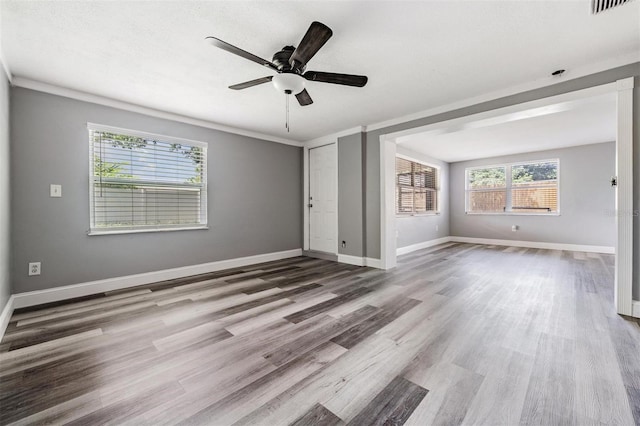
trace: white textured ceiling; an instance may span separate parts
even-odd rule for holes
[[[546,150],[598,143],[616,141],[616,94],[612,93],[574,101],[495,117],[491,119],[468,123],[449,128],[445,127],[402,137],[398,141],[402,147],[448,162],[453,162]]]
[[[564,78],[570,78],[572,70],[631,56],[640,53],[640,0],[596,16],[589,14],[590,0],[570,1],[438,1],[396,2],[220,1],[197,2],[57,1],[38,2],[2,0],[2,51],[13,75],[222,124],[295,140],[307,140],[357,126],[368,125],[526,83],[547,79],[550,72],[560,67],[568,70]],[[286,44],[297,44],[313,20],[321,21],[333,29],[333,37],[308,64],[308,69],[369,75],[369,83],[364,89],[312,82],[306,85],[315,103],[307,107],[291,106],[291,134],[284,129],[285,98],[268,84],[234,92],[226,86],[271,74],[267,69],[209,45],[203,39],[210,34],[267,59]]]

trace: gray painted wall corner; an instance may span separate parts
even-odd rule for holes
[[[338,138],[338,250],[339,254],[349,255],[359,257],[364,256],[363,243],[364,239],[363,228],[363,160],[362,134],[359,133]],[[342,240],[346,246],[342,247]]]
[[[381,259],[381,219],[380,204],[381,200],[380,163],[380,138],[384,133],[380,131],[366,132],[366,168],[365,172],[366,182],[366,208],[364,213],[366,218],[366,236],[365,257],[376,259]]]

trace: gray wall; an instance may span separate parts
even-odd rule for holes
[[[380,258],[381,247],[380,222],[380,136],[396,132],[491,110],[595,86],[610,83],[620,79],[636,76],[634,94],[634,108],[636,120],[634,122],[634,180],[635,184],[634,197],[634,207],[636,214],[640,208],[640,125],[640,91],[640,62],[575,79],[564,81],[557,84],[541,88],[451,111],[367,132],[366,137],[366,206],[365,215],[367,234],[365,253],[366,257]],[[634,298],[640,300],[640,217],[635,214],[634,263]]]
[[[440,214],[436,215],[428,215],[408,216],[404,215],[396,216],[397,244],[397,248],[405,247],[411,245],[426,242],[435,239],[445,237],[450,235],[450,203],[449,196],[450,192],[449,185],[450,168],[448,163],[414,151],[406,149],[399,145],[396,153],[404,155],[425,163],[440,167]]]
[[[12,223],[13,270],[14,293],[36,290],[101,279],[259,254],[300,248],[302,240],[302,153],[300,148],[217,131],[20,88],[13,88],[11,100],[11,176],[13,184]],[[93,236],[87,236],[89,221],[89,174],[87,122],[97,123],[208,142],[208,205],[209,229],[185,231]],[[29,261],[42,261],[42,276],[27,277]],[[62,198],[49,198],[50,183],[62,184]],[[242,168],[243,174],[233,173]],[[232,174],[234,182],[227,177]]]
[[[9,119],[9,84],[3,69],[0,70],[0,313],[4,308],[11,292],[10,269],[10,186],[10,170]],[[2,68],[2,64],[0,61],[0,68]]]
[[[614,247],[616,239],[615,211],[615,192],[610,186],[609,180],[615,173],[615,142],[587,145],[569,148],[451,163],[450,195],[451,199],[451,236],[529,241]],[[465,214],[465,171],[467,167],[517,162],[522,161],[560,158],[560,216],[542,216],[515,214],[499,215]],[[511,225],[517,225],[520,229],[514,233],[511,229]]]
[[[338,139],[338,226],[339,254],[363,257],[364,236],[363,227],[364,222],[363,211],[364,192],[363,187],[363,166],[362,162],[363,144],[362,133],[342,137]],[[342,241],[346,242],[346,247],[342,247]]]
[[[366,199],[365,206],[366,234],[367,236],[364,255],[370,258],[377,259],[381,259],[381,234],[380,207],[381,200],[380,195],[380,136],[390,132],[373,131],[366,133],[365,174],[365,195]]]

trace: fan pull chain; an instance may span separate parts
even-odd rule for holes
[[[285,90],[286,104],[286,116],[285,127],[287,130],[287,132],[290,132],[289,117],[289,100],[291,92],[290,90]]]

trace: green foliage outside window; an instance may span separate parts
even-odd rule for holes
[[[557,163],[534,163],[512,166],[512,183],[520,183],[540,181],[557,180]]]
[[[158,141],[151,139],[109,132],[93,132],[94,143],[107,142],[113,147],[129,150],[145,149],[150,143],[156,145]],[[194,176],[187,178],[185,182],[192,183],[202,183],[202,177],[203,148],[198,146],[189,146],[185,147],[178,143],[171,143],[169,146],[170,151],[179,152],[186,158],[190,159],[195,165],[195,172]],[[94,176],[122,178],[132,178],[135,176],[121,173],[122,168],[128,165],[128,163],[103,161],[99,156],[94,156]]]

